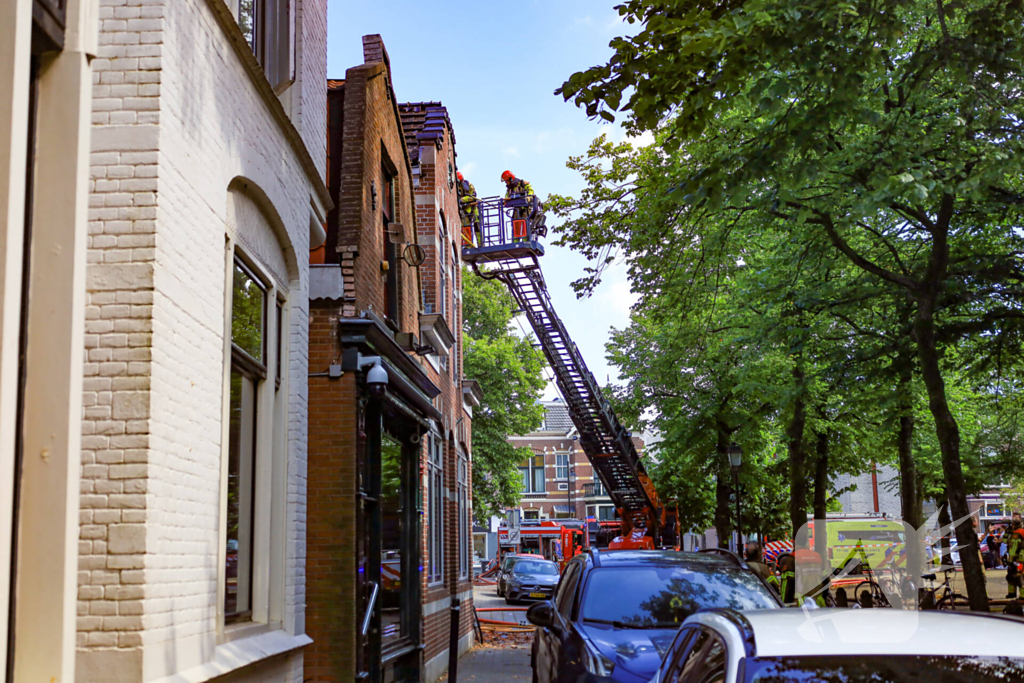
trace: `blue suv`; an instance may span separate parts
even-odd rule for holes
[[[698,610],[715,607],[727,607],[739,610],[779,608],[783,606],[768,585],[738,557],[726,551],[690,553],[655,550],[590,551],[573,559],[565,569],[552,600],[533,605],[526,616],[537,628],[532,651],[533,683],[646,683],[655,673],[683,621]]]

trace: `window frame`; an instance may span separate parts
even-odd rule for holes
[[[431,432],[428,441],[428,460],[426,469],[428,478],[427,494],[428,502],[427,507],[428,535],[427,582],[428,586],[441,584],[444,579],[444,489],[444,441],[436,432]]]
[[[546,494],[546,483],[544,475],[545,470],[544,453],[534,453],[527,458],[525,466],[521,464],[518,468],[521,474],[525,469],[526,473],[525,485],[522,493],[536,495]],[[536,480],[538,471],[540,474],[541,486],[540,490],[536,490],[537,481]],[[537,463],[537,458],[540,458],[540,464]]]
[[[253,632],[281,627],[285,613],[284,596],[284,567],[275,559],[285,545],[288,439],[288,392],[279,392],[282,386],[287,388],[288,331],[289,309],[286,283],[278,284],[272,274],[228,235],[225,244],[225,294],[221,465],[217,597],[217,642],[226,642]],[[227,533],[230,450],[231,379],[234,371],[252,379],[255,398],[254,422],[251,568],[252,572],[250,610],[227,614]],[[236,266],[263,291],[262,360],[255,358],[233,341],[234,299]],[[280,362],[281,378],[274,376]]]
[[[233,0],[233,12],[242,34],[271,85],[279,96],[295,81],[295,21],[294,0],[251,0],[253,24],[250,37],[242,27],[243,7],[248,0]]]
[[[472,565],[471,556],[471,511],[469,503],[469,461],[461,446],[457,452],[456,464],[457,484],[458,545],[459,579],[467,579]]]
[[[568,482],[569,478],[569,452],[559,452],[555,451],[555,479],[559,481]],[[564,458],[564,464],[561,462]]]
[[[381,212],[382,260],[389,265],[384,276],[384,316],[391,327],[398,332],[401,316],[401,299],[399,291],[399,262],[397,245],[391,239],[391,223],[400,223],[397,210],[396,191],[397,176],[382,164],[381,168],[382,206]]]

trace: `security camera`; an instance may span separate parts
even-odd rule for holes
[[[359,354],[357,364],[360,370],[369,366],[366,376],[366,382],[371,395],[376,398],[382,398],[386,392],[386,388],[389,382],[389,377],[387,372],[382,365],[382,360],[380,356],[363,356]]]
[[[389,379],[387,372],[379,362],[372,365],[366,376],[366,381],[371,395],[377,398],[382,398],[385,394]]]

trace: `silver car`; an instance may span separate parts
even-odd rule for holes
[[[505,599],[508,604],[512,604],[522,600],[548,600],[552,598],[560,577],[558,566],[553,562],[547,560],[530,558],[520,558],[512,567],[508,574],[505,590]]]

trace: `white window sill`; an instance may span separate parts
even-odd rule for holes
[[[238,670],[255,663],[300,649],[313,642],[311,638],[305,634],[291,635],[282,630],[277,630],[248,637],[242,637],[216,647],[213,660],[209,662],[158,680],[153,683],[202,683]]]

